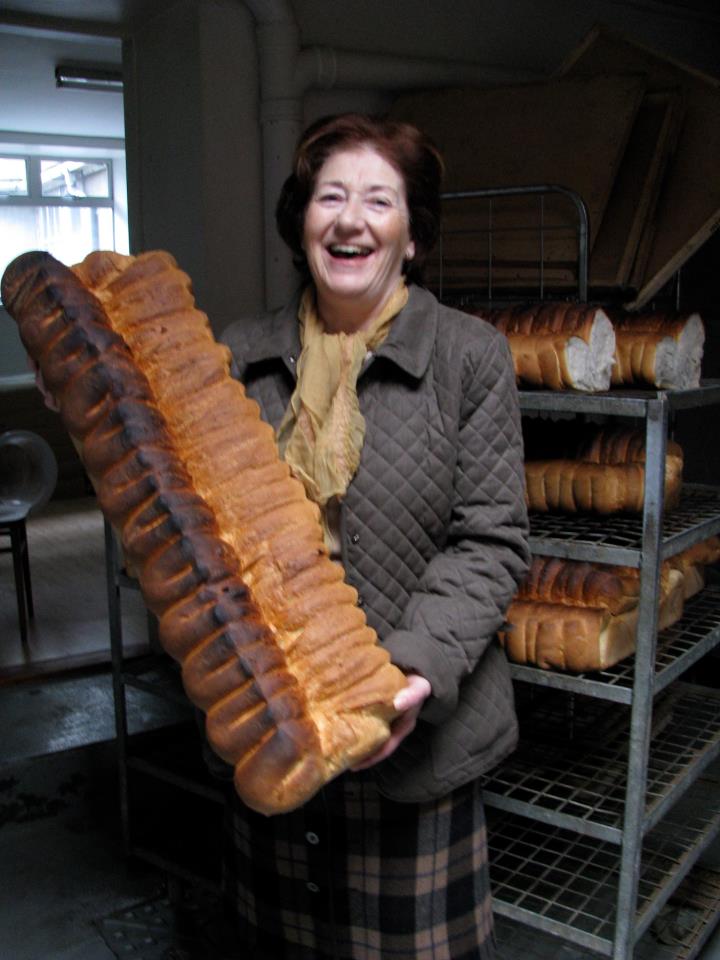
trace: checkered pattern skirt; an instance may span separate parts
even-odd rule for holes
[[[246,960],[488,960],[494,956],[485,817],[479,787],[474,782],[433,803],[401,804],[380,796],[370,771],[338,778],[299,811],[269,818],[251,812],[238,801],[232,813],[232,861],[229,879]]]

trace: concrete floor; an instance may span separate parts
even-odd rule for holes
[[[168,874],[138,859],[125,859],[120,826],[110,678],[105,672],[6,687],[0,691],[0,726],[5,731],[0,748],[0,862],[4,864],[0,916],[0,957],[4,960],[107,960],[126,956],[144,960],[234,960],[240,956],[215,941],[220,922],[218,902],[190,886],[182,887],[184,901],[178,899],[178,884],[167,885]],[[594,955],[523,926],[498,921],[498,960],[575,960]],[[130,730],[166,729],[179,718],[173,707],[129,691]],[[637,952],[638,960],[670,960],[676,953],[652,941]],[[720,960],[720,929],[700,953],[701,960]]]

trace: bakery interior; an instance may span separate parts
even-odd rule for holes
[[[678,383],[546,388],[521,380],[527,450],[624,418],[645,434],[647,479],[655,492],[632,519],[541,514],[530,526],[539,553],[562,560],[628,565],[642,571],[629,621],[632,646],[619,661],[572,668],[511,654],[524,739],[512,764],[487,779],[499,960],[578,960],[583,957],[720,960],[720,606],[716,555],[700,562],[701,587],[671,623],[664,621],[659,543],[670,557],[720,534],[720,499],[717,494],[720,385],[720,312],[716,290],[720,253],[720,13],[715,0],[545,0],[345,0],[9,0],[0,7],[0,156],[107,163],[109,187],[92,209],[112,218],[111,240],[118,251],[169,250],[192,279],[196,299],[218,334],[231,321],[286,302],[296,283],[292,265],[272,227],[272,209],[300,129],[320,115],[347,110],[394,113],[427,128],[445,152],[448,176],[443,243],[428,271],[428,285],[448,301],[478,313],[517,302],[586,302],[630,321],[653,310],[702,319],[700,385],[683,369]],[[5,864],[0,913],[0,955],[9,960],[85,960],[234,957],[222,913],[222,791],[209,775],[200,750],[196,721],[95,501],[92,487],[58,415],[43,404],[13,322],[0,306],[0,497],[22,470],[9,434],[29,431],[51,451],[50,482],[26,522],[33,614],[22,631],[12,552],[0,553],[0,860]],[[682,491],[704,507],[700,520],[669,508],[659,533],[657,519],[670,440],[682,449]],[[96,79],[78,88],[57,85],[63,65]],[[78,258],[61,235],[55,256],[71,264]],[[9,248],[0,269],[21,250]]]

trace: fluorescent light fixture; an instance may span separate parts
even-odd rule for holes
[[[111,92],[123,92],[123,80],[121,71],[103,68],[67,65],[58,65],[55,70],[56,86],[62,88]]]

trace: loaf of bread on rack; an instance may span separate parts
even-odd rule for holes
[[[595,513],[642,512],[644,503],[645,459],[645,436],[644,431],[624,426],[602,426],[594,429],[571,456],[542,459],[526,459],[525,466],[528,509],[540,512]],[[682,484],[683,456],[681,447],[675,441],[667,440],[665,463],[665,509],[669,510],[678,505]]]
[[[609,315],[615,332],[616,342],[616,357],[612,372],[612,386],[648,386],[660,389],[687,389],[699,386],[706,331],[701,317],[697,312],[685,313],[666,311],[635,313],[610,311]]]
[[[508,338],[517,380],[519,385],[555,390],[573,389],[585,392],[603,391],[609,388],[611,381],[611,370],[615,354],[615,337],[612,324],[603,309],[585,303],[557,302],[542,302],[492,310],[476,310],[473,314],[491,323]]]
[[[341,567],[327,556],[317,510],[278,455],[273,430],[260,419],[259,408],[229,374],[230,352],[214,340],[207,317],[196,308],[189,279],[168,253],[152,252],[133,257],[98,251],[71,270],[44,252],[30,252],[14,260],[2,278],[2,298],[79,448],[101,506],[136,569],[146,605],[158,616],[161,646],[182,665],[183,682],[190,700],[205,712],[208,741],[218,755],[233,766],[236,791],[249,806],[265,814],[281,813],[303,804],[325,783],[378,748],[388,737],[395,695],[406,683],[368,625]]]
[[[640,589],[640,571],[634,568],[535,556],[528,574],[510,606],[500,638],[509,658],[514,662],[538,666],[542,668],[582,672],[607,669],[635,651],[639,613]],[[658,630],[665,629],[681,618],[687,593],[686,568],[696,568],[700,558],[717,557],[717,542],[712,549],[698,550],[693,558],[680,559],[683,555],[661,565],[658,600]]]
[[[665,562],[670,566],[680,571],[683,577],[683,591],[685,600],[689,599],[705,587],[706,567],[720,562],[720,537],[713,536],[691,546],[670,558]]]

